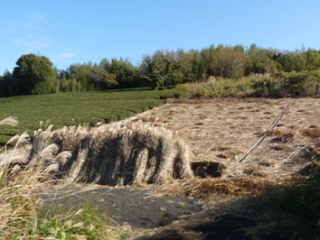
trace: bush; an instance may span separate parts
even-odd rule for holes
[[[211,77],[207,82],[203,83],[185,85],[185,84],[177,86],[177,90],[182,89],[186,92],[181,96],[190,98],[197,97],[230,97],[234,96],[239,97],[244,97],[248,96],[255,97],[271,97],[275,98],[288,97],[297,97],[314,96],[319,94],[320,75],[319,71],[305,71],[301,72],[293,72],[289,73],[281,72],[270,75],[252,76],[247,77],[236,80],[232,79],[218,79]]]

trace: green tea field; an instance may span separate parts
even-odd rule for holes
[[[170,90],[154,91],[147,88],[139,88],[135,89],[121,89],[98,92],[78,92],[60,93],[45,95],[36,95],[22,96],[7,98],[0,98],[0,120],[10,116],[17,117],[19,122],[18,127],[4,126],[0,126],[0,145],[4,145],[12,136],[19,134],[25,131],[32,135],[34,130],[40,129],[40,121],[44,121],[42,127],[48,126],[52,124],[54,129],[69,126],[88,124],[90,126],[94,125],[98,122],[106,123],[126,118],[136,114],[147,110],[165,103],[167,98],[175,98],[179,93],[175,90]]]

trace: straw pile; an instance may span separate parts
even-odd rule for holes
[[[162,184],[170,182],[174,179],[189,179],[193,177],[193,173],[190,167],[189,158],[189,151],[187,145],[179,138],[174,136],[172,132],[164,128],[158,128],[138,122],[133,122],[128,120],[94,128],[74,127],[57,130],[53,131],[49,130],[41,132],[35,137],[29,157],[28,169],[34,171],[65,179],[69,183],[93,183],[105,185],[123,185],[132,184],[139,185],[143,183],[147,183]]]
[[[174,184],[163,186],[158,192],[168,195],[189,196],[199,198],[207,198],[211,194],[216,194],[239,195],[256,195],[261,193],[266,190],[274,188],[278,186],[277,182],[270,179],[258,179],[250,177],[242,177],[244,178],[220,179],[214,178],[199,179],[195,178],[184,182],[178,182]]]

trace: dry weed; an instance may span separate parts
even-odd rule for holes
[[[171,181],[174,179],[187,178],[192,178],[193,174],[189,162],[189,150],[187,145],[171,131],[164,128],[157,128],[139,121],[133,122],[128,120],[107,125],[103,125],[95,128],[75,127],[66,128],[54,131],[48,130],[40,132],[35,138],[33,142],[33,146],[29,156],[24,156],[24,163],[28,165],[28,170],[33,172],[44,173],[48,176],[54,176],[69,183],[77,182],[88,183],[94,183],[106,185],[118,185],[150,183],[163,184]],[[7,158],[3,154],[0,158]],[[2,163],[7,160],[3,159]]]
[[[272,148],[275,150],[279,151],[289,149],[289,146],[288,146],[284,144],[276,144],[278,145],[274,145]]]
[[[320,128],[312,128],[310,129],[301,129],[300,131],[303,136],[311,137],[315,138],[319,138],[320,136]]]
[[[272,159],[267,159],[269,160],[261,160],[263,161],[259,162],[259,165],[269,167],[270,166],[274,166],[276,164],[276,160]]]
[[[232,158],[242,153],[243,152],[237,149],[230,149],[228,150],[227,150],[223,152],[218,155],[217,156],[221,158]]]
[[[158,191],[164,194],[171,195],[189,196],[199,198],[206,198],[210,195],[215,194],[242,195],[255,195],[261,193],[270,188],[277,186],[277,183],[271,180],[267,179],[259,179],[252,177],[242,177],[244,178],[214,179],[210,178],[204,179],[198,179],[196,178],[174,184],[164,186]]]
[[[266,177],[267,175],[264,171],[260,171],[262,170],[258,167],[260,166],[252,166],[254,167],[249,167],[244,169],[243,172],[244,174],[260,177]]]

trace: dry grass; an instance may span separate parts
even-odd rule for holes
[[[275,150],[279,151],[289,149],[290,147],[285,144],[276,144],[278,145],[274,145],[272,148]]]
[[[176,179],[188,179],[193,177],[193,173],[190,167],[189,160],[189,150],[187,145],[178,137],[174,135],[171,131],[164,128],[157,128],[151,125],[144,124],[140,121],[134,122],[128,120],[107,125],[103,125],[95,128],[73,127],[52,131],[50,130],[42,131],[35,137],[29,156],[24,155],[24,163],[29,165],[28,169],[33,172],[44,173],[48,176],[52,176],[70,183],[95,183],[105,185],[119,185],[151,183],[162,184],[170,182]],[[19,164],[20,162],[11,160],[11,164]],[[5,162],[6,156],[1,156],[4,158],[1,162]]]
[[[245,174],[253,176],[262,177],[266,177],[267,175],[267,173],[261,170],[260,167],[261,166],[252,166],[254,167],[249,167],[244,169],[243,172]]]
[[[243,152],[237,149],[230,149],[228,150],[227,150],[223,152],[216,156],[218,156],[218,157],[227,159],[228,158],[232,158],[242,153]]]
[[[320,128],[314,127],[313,128],[307,129],[301,129],[300,131],[303,136],[306,136],[315,138],[319,138],[320,136]]]
[[[7,118],[6,118],[0,121],[0,125],[5,125],[16,126],[18,123],[17,119],[14,117],[9,117]]]
[[[1,180],[2,184],[5,180],[5,184],[0,187],[0,239],[90,239],[94,239],[96,235],[100,239],[113,239],[108,232],[108,228],[107,223],[102,224],[102,218],[95,207],[89,204],[84,209],[70,209],[66,210],[52,209],[48,209],[45,213],[43,210],[44,200],[37,194],[41,191],[44,191],[46,184],[42,181],[48,178],[46,175],[33,172],[27,172],[7,171],[6,176],[2,175]]]
[[[66,212],[62,213],[57,211],[44,213],[42,208],[44,203],[43,199],[39,197],[39,192],[44,190],[48,177],[46,173],[41,173],[32,171],[26,155],[16,155],[16,152],[23,153],[24,148],[17,150],[18,145],[29,140],[29,134],[23,133],[10,139],[6,145],[11,142],[16,142],[15,147],[9,151],[5,150],[5,153],[0,155],[0,239],[85,239],[89,238],[110,239],[110,234],[107,233],[101,224],[101,218],[96,213],[96,208],[81,209],[74,211],[70,209]],[[0,122],[0,124],[17,125],[16,119],[10,117]],[[47,156],[54,155],[57,151],[56,147],[47,148],[43,151]],[[24,167],[24,171],[20,170]]]
[[[36,231],[36,226],[38,218],[38,213],[41,212],[42,202],[37,193],[41,185],[38,181],[38,177],[31,173],[25,173],[17,175],[16,171],[11,172],[7,171],[2,172],[1,180],[3,184],[0,189],[0,226],[1,232],[0,237],[3,239],[8,239],[20,232],[26,234],[31,230],[31,233]]]
[[[204,199],[211,195],[218,194],[237,195],[235,196],[244,195],[248,195],[253,196],[261,193],[268,189],[273,188],[279,186],[276,182],[269,179],[257,179],[253,177],[241,177],[243,178],[215,179],[197,179],[197,178],[182,182],[180,180],[178,183],[164,186],[158,191],[164,194],[171,195],[187,196]]]
[[[276,160],[272,159],[264,159],[266,160],[261,160],[263,161],[259,162],[259,165],[269,167],[270,166],[274,166],[276,164]]]
[[[191,161],[197,162],[208,161],[213,161],[225,163],[228,168],[226,173],[223,177],[233,176],[240,177],[244,169],[255,166],[263,166],[268,168],[262,170],[268,174],[266,177],[281,179],[291,173],[299,170],[301,164],[309,159],[303,158],[297,165],[294,159],[302,154],[295,154],[296,150],[304,146],[309,146],[320,147],[320,142],[319,138],[306,136],[301,133],[300,129],[312,129],[308,126],[319,126],[318,120],[320,117],[320,111],[318,107],[319,99],[306,98],[297,100],[293,99],[280,99],[246,98],[242,99],[228,98],[220,98],[208,100],[175,100],[168,104],[138,116],[149,115],[161,117],[173,116],[165,123],[159,124],[174,131],[179,131],[179,136],[185,140],[191,148],[193,155]],[[250,155],[243,164],[237,164],[237,159],[241,159],[246,152],[254,145],[262,135],[265,139]],[[285,114],[281,120],[272,131],[266,131],[289,102],[291,103],[290,108],[291,112]],[[220,154],[233,149],[243,152],[233,157],[228,152],[222,157],[217,156]],[[186,109],[189,111],[184,111],[175,112],[174,116],[167,114],[168,109]],[[288,147],[282,150],[276,151],[271,147],[279,144],[284,144]],[[296,112],[301,109],[313,114],[301,116]],[[206,116],[205,121],[199,121],[199,116]],[[250,112],[256,109],[260,109],[260,112]],[[261,163],[265,159],[273,161]],[[203,125],[194,125],[199,122],[203,122]],[[274,114],[263,114],[269,112]],[[270,115],[270,119],[265,118]],[[152,115],[155,111],[157,114]],[[201,104],[201,108],[197,107]],[[222,108],[226,110],[221,111]]]

